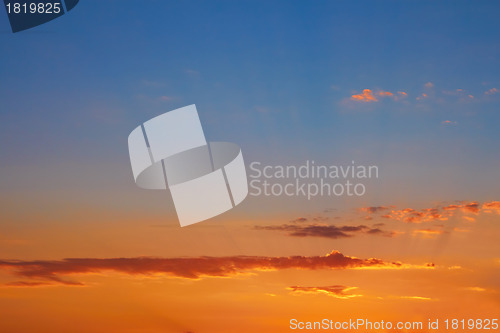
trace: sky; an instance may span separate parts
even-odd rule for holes
[[[369,318],[373,320],[426,320],[434,318],[498,318],[500,311],[500,225],[500,63],[500,5],[492,1],[194,1],[82,0],[72,11],[42,26],[12,34],[6,14],[0,16],[0,332],[197,332],[290,332],[289,320]],[[307,160],[324,165],[377,165],[380,177],[366,180],[366,194],[359,197],[250,196],[234,209],[202,223],[180,228],[169,191],[145,191],[134,185],[126,138],[134,128],[155,116],[195,103],[208,141],[230,141],[240,145],[247,168],[256,161],[264,165],[303,165]]]

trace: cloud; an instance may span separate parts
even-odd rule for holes
[[[361,269],[366,268],[377,269],[432,268],[434,264],[427,264],[422,266],[406,264],[399,262],[389,262],[375,258],[363,259],[347,256],[337,251],[333,251],[325,256],[300,256],[278,257],[256,256],[201,257],[173,258],[142,257],[101,259],[97,258],[71,258],[54,261],[44,260],[28,261],[14,260],[6,260],[0,261],[0,268],[25,280],[10,283],[10,286],[38,286],[50,284],[55,284],[71,286],[82,286],[81,282],[69,280],[68,276],[87,274],[100,274],[106,272],[113,272],[131,275],[151,276],[161,274],[168,276],[189,279],[199,279],[203,277],[228,277],[249,272],[291,269],[313,270],[336,269]]]
[[[340,299],[346,299],[364,296],[359,294],[348,294],[348,292],[359,288],[355,287],[351,287],[339,285],[332,285],[334,286],[318,287],[308,287],[292,286],[286,289],[293,291],[291,293],[298,294],[320,294],[329,296],[334,297]]]
[[[438,208],[432,208],[422,209],[418,211],[409,207],[404,209],[393,209],[389,213],[382,216],[383,218],[396,220],[401,221],[408,223],[419,223],[437,221],[443,220],[447,220],[447,216],[442,215]]]
[[[288,236],[303,237],[318,237],[334,239],[345,238],[349,238],[361,233],[391,237],[395,237],[398,233],[385,231],[379,228],[372,228],[365,225],[351,226],[346,225],[342,226],[319,224],[308,224],[304,225],[288,224],[282,224],[284,225],[270,226],[255,226],[254,229],[258,230],[279,231],[286,232]]]
[[[164,95],[160,97],[159,100],[165,102],[171,101],[174,100],[174,97]]]
[[[482,213],[489,214],[493,213],[500,214],[500,201],[494,201],[486,202],[482,204],[476,201],[461,201],[456,203],[447,205],[441,205],[431,208],[425,208],[418,210],[412,208],[396,209],[391,206],[362,207],[357,210],[360,212],[374,214],[378,212],[384,212],[385,214],[379,216],[381,218],[415,224],[429,222],[445,221],[457,215],[457,213],[462,213],[461,217],[469,222],[474,222],[477,220],[474,216]],[[454,231],[461,231],[465,232],[465,229],[457,229]]]
[[[432,82],[428,82],[424,84],[425,89],[426,88],[430,88],[429,89],[434,87],[434,84]]]
[[[355,101],[364,102],[377,102],[378,100],[373,94],[371,90],[369,89],[364,89],[362,94],[356,94],[351,96],[351,100]]]
[[[463,289],[465,289],[465,290],[478,292],[482,292],[486,291],[486,289],[481,287],[468,287]]]
[[[432,299],[428,297],[416,296],[401,296],[400,298],[404,299],[417,300],[427,301],[432,300]]]
[[[421,236],[425,238],[432,238],[434,237],[446,233],[442,230],[428,229],[417,229],[412,231],[412,234],[415,235]]]
[[[480,211],[480,205],[479,203],[474,201],[474,202],[465,203],[459,204],[454,204],[443,207],[444,210],[462,210],[463,212],[470,213],[478,214]],[[487,202],[486,205],[488,204]]]
[[[378,102],[380,98],[390,97],[391,98],[396,101],[397,101],[406,97],[407,97],[407,93],[402,91],[399,91],[395,94],[391,92],[382,90],[375,92],[369,89],[364,89],[362,93],[360,94],[353,94],[350,99],[353,101],[362,102]]]
[[[492,95],[496,94],[500,92],[500,90],[499,90],[496,88],[492,88],[484,92],[485,95]]]
[[[500,214],[500,201],[491,201],[493,202],[488,202],[483,204],[482,206],[482,210],[487,213],[491,213],[496,212],[494,213]]]
[[[365,212],[371,214],[377,213],[390,209],[389,207],[385,206],[371,206],[367,207],[363,207],[359,208],[360,211]]]
[[[456,121],[444,120],[446,121],[441,122],[441,124],[446,125],[456,125],[459,123]]]
[[[428,98],[428,95],[426,93],[422,93],[420,96],[416,97],[416,100],[422,100]]]
[[[443,90],[442,93],[444,95],[450,96],[454,96],[458,97],[460,102],[468,102],[473,99],[474,99],[474,96],[473,95],[466,92],[466,90],[462,89],[457,89],[453,90]]]

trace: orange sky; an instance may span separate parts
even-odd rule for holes
[[[11,224],[4,228],[0,245],[5,260],[0,261],[0,306],[2,310],[2,327],[4,332],[66,332],[69,326],[74,332],[289,332],[289,320],[312,321],[326,318],[339,321],[358,318],[399,321],[410,320],[426,321],[430,318],[486,318],[498,316],[500,308],[500,255],[496,241],[500,235],[498,202],[454,202],[428,207],[395,207],[391,205],[321,212],[301,217],[286,216],[270,221],[234,220],[237,211],[224,215],[222,221],[202,223],[185,228],[167,225],[158,220],[134,222],[87,221],[83,212],[70,226],[48,221],[27,230]]]

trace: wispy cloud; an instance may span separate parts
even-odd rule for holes
[[[398,298],[412,300],[429,301],[433,299],[432,298],[419,296],[401,296]]]
[[[334,239],[354,237],[357,234],[379,235],[389,237],[394,237],[399,233],[392,231],[385,231],[379,228],[374,228],[364,225],[350,226],[348,225],[340,226],[324,224],[282,224],[284,225],[268,226],[255,226],[255,230],[281,231],[290,236],[301,237],[318,237]]]
[[[481,213],[496,213],[500,214],[500,201],[496,201],[486,202],[482,204],[476,201],[466,202],[463,201],[452,204],[446,205],[440,205],[430,208],[415,209],[411,208],[396,209],[392,206],[366,207],[359,208],[358,211],[374,215],[378,214],[380,218],[382,218],[410,223],[418,223],[444,221],[454,216],[459,212],[470,215],[464,215],[463,218],[470,222],[475,221],[474,215],[477,215]]]
[[[347,299],[364,296],[360,294],[351,294],[347,292],[354,290],[359,288],[355,287],[351,287],[340,285],[332,285],[334,286],[316,287],[308,287],[292,286],[287,289],[292,291],[293,294],[316,294],[325,295],[340,299]]]
[[[485,95],[492,95],[496,94],[500,92],[500,90],[499,90],[496,88],[492,88],[484,92]]]
[[[428,229],[417,229],[412,231],[412,234],[426,238],[432,238],[436,236],[444,234],[445,232],[444,230]]]
[[[369,206],[367,207],[361,207],[359,210],[363,212],[365,212],[371,214],[377,213],[388,210],[391,208],[387,206]]]

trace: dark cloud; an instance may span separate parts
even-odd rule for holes
[[[303,237],[319,237],[335,239],[344,238],[349,238],[362,233],[377,235],[381,235],[391,237],[396,235],[396,233],[384,231],[378,228],[371,228],[365,225],[351,226],[346,225],[342,226],[318,224],[306,224],[304,225],[288,224],[272,226],[255,226],[254,228],[258,230],[279,231],[286,232],[288,236]]]
[[[359,209],[363,212],[365,212],[371,214],[373,214],[388,210],[389,208],[390,207],[382,206],[371,206],[369,207],[363,207]]]
[[[54,261],[43,260],[31,261],[12,261],[6,260],[0,261],[0,268],[23,279],[23,281],[10,283],[9,286],[37,286],[51,284],[59,284],[77,286],[83,283],[67,279],[72,275],[93,274],[99,274],[105,272],[115,272],[132,275],[141,275],[145,276],[157,274],[164,274],[175,277],[190,279],[198,279],[202,277],[225,277],[250,271],[294,269],[318,270],[323,269],[346,269],[367,267],[376,268],[405,268],[404,264],[397,262],[386,262],[381,259],[372,258],[368,259],[363,259],[347,256],[337,251],[333,251],[325,256],[298,256],[282,257],[248,256],[208,257],[173,258],[162,258],[146,257],[101,259],[95,258],[66,259]]]

